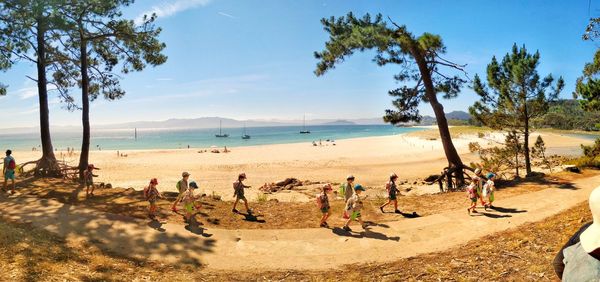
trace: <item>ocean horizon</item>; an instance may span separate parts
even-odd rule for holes
[[[121,129],[92,131],[90,150],[134,150],[157,149],[180,149],[189,147],[194,148],[208,148],[212,146],[221,147],[234,147],[308,142],[323,142],[354,138],[393,135],[417,131],[425,129],[418,127],[398,127],[390,125],[320,125],[307,127],[311,134],[300,134],[303,126],[251,127],[246,128],[246,134],[250,135],[251,139],[241,139],[245,128],[224,128],[222,132],[230,136],[223,138],[215,137],[219,132],[219,128],[203,129],[137,129],[137,140],[135,134],[135,129]],[[0,146],[7,149],[18,150],[32,150],[32,148],[40,148],[39,133],[24,133],[12,134],[0,133]],[[65,150],[69,148],[81,149],[81,132],[57,132],[52,134],[52,140],[55,150]]]

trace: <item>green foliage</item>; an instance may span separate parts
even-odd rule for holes
[[[552,171],[552,165],[551,161],[547,158],[546,154],[546,150],[545,143],[540,135],[539,134],[532,148],[532,157],[535,159],[539,159],[540,163],[546,167],[551,173]]]
[[[584,67],[582,76],[577,79],[574,96],[582,98],[580,101],[581,107],[587,111],[600,111],[600,81],[597,76],[600,72],[600,50],[597,50],[595,54],[592,62],[586,64]],[[600,35],[598,28],[600,24],[600,18],[592,18],[589,24],[583,37],[584,40],[592,40],[597,39]]]
[[[598,131],[599,130],[598,126],[600,122],[600,111],[596,110],[584,111],[580,105],[579,101],[575,100],[559,100],[554,102],[551,102],[547,113],[544,115],[533,120],[533,123],[536,128],[550,128],[566,130]]]
[[[600,138],[598,138],[593,145],[588,146],[584,145],[581,145],[583,156],[580,157],[571,161],[570,163],[579,167],[591,167],[600,168],[600,161],[598,157],[600,156]]]
[[[262,193],[258,194],[257,195],[257,202],[260,203],[264,203],[268,201],[268,194]]]
[[[462,70],[462,66],[448,61],[440,57],[447,51],[439,35],[425,33],[417,37],[408,32],[406,26],[401,26],[392,22],[393,27],[388,26],[380,13],[374,17],[367,14],[361,18],[355,17],[351,12],[346,15],[338,18],[332,17],[321,20],[325,30],[330,36],[329,40],[325,45],[325,51],[315,52],[315,57],[319,60],[315,73],[318,77],[324,74],[329,70],[335,68],[336,63],[342,62],[356,51],[376,50],[376,54],[373,61],[382,66],[392,64],[401,66],[400,71],[394,77],[402,86],[387,93],[394,98],[393,105],[395,110],[386,110],[385,121],[394,124],[412,121],[420,121],[422,117],[418,109],[419,102],[431,102],[438,93],[442,93],[444,98],[452,98],[457,96],[464,80],[457,76],[445,75],[440,72],[440,67],[447,67]],[[406,85],[411,82],[415,84],[412,88]]]

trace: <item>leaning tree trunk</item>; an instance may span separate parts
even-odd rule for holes
[[[56,176],[60,175],[60,170],[53,149],[50,132],[49,117],[48,95],[47,90],[46,67],[45,30],[45,21],[41,18],[37,18],[37,33],[36,37],[37,45],[37,80],[39,104],[40,122],[40,129],[42,149],[42,156],[36,165],[35,174],[41,176]]]
[[[83,179],[83,171],[87,168],[89,160],[90,134],[89,107],[89,83],[88,68],[87,45],[87,41],[83,38],[83,34],[80,35],[81,43],[80,50],[81,54],[80,56],[81,70],[82,82],[81,80],[82,96],[81,95],[82,103],[82,120],[83,132],[81,150],[80,158],[79,163],[79,175],[80,179]]]
[[[454,145],[453,144],[451,135],[449,131],[448,124],[442,104],[438,102],[438,101],[430,72],[425,59],[417,48],[418,47],[413,47],[412,53],[417,63],[425,88],[427,98],[434,111],[443,147],[449,166],[449,171],[452,171],[459,187],[464,184],[463,163]]]

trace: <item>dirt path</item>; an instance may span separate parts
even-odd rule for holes
[[[470,240],[528,222],[537,221],[566,209],[586,200],[590,191],[600,183],[600,175],[589,178],[576,180],[572,186],[566,185],[562,188],[548,189],[498,200],[496,204],[502,207],[470,218],[464,209],[412,219],[406,219],[373,226],[366,233],[357,225],[353,225],[355,232],[350,234],[338,229],[236,230],[189,228],[175,224],[162,224],[99,212],[94,210],[62,204],[56,201],[25,197],[10,197],[0,196],[0,215],[11,220],[30,222],[33,226],[47,230],[71,240],[86,240],[118,255],[149,259],[170,263],[187,263],[204,265],[212,269],[304,269],[323,270],[349,263],[386,262],[423,253],[439,251],[462,244]],[[332,219],[329,223],[333,226],[341,226],[341,221]]]

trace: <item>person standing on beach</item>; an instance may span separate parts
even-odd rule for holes
[[[384,212],[384,207],[385,207],[393,202],[395,210],[394,212],[399,214],[402,213],[398,210],[397,195],[400,192],[397,188],[397,186],[395,182],[398,178],[398,176],[394,173],[393,172],[390,176],[389,180],[386,184],[386,188],[388,195],[388,201],[384,205],[380,206],[380,209],[383,214]]]
[[[317,204],[322,214],[322,217],[320,223],[320,227],[325,227],[325,228],[329,227],[326,221],[328,220],[330,207],[328,196],[327,194],[331,192],[332,190],[331,184],[327,184],[323,185],[322,190],[322,192],[318,195],[317,196]]]
[[[348,175],[346,179],[348,181],[340,186],[340,192],[339,190],[340,195],[344,197],[344,201],[345,203],[353,196],[354,192],[353,190],[355,177],[352,175]],[[349,218],[349,214],[347,214],[346,210],[344,210],[343,217],[344,218]]]
[[[171,207],[172,212],[177,212],[177,206],[181,201],[185,193],[189,187],[188,186],[188,181],[190,174],[187,172],[183,172],[182,175],[182,179],[177,182],[176,187],[179,193],[177,197],[173,203]]]
[[[366,229],[366,224],[362,220],[361,212],[363,205],[362,199],[361,199],[360,195],[365,189],[358,183],[354,188],[355,192],[352,196],[346,203],[346,207],[345,209],[350,216],[346,221],[343,227],[344,230],[349,232],[352,231],[349,226],[349,225],[353,220],[357,220],[361,225],[363,229]]]
[[[93,197],[94,195],[95,185],[93,181],[93,177],[97,177],[99,175],[94,175],[93,172],[94,169],[98,169],[93,164],[89,164],[87,168],[84,172],[83,174],[86,187],[86,197],[90,197],[89,196]],[[91,186],[91,190],[90,192],[90,188]]]
[[[11,194],[15,194],[15,176],[16,162],[15,160],[12,156],[12,152],[10,149],[5,151],[6,157],[4,158],[3,165],[3,173],[4,179],[3,190],[4,192],[8,192],[7,187],[8,182],[9,178],[11,181]]]
[[[487,199],[487,204],[483,207],[488,208],[493,208],[492,202],[493,203],[495,199],[494,195],[496,188],[495,190],[495,185],[494,180],[496,175],[492,173],[488,173],[486,178],[488,179],[486,183],[484,184],[483,189],[483,196],[486,201]]]
[[[145,199],[149,202],[149,218],[151,219],[155,219],[156,215],[157,206],[156,205],[156,201],[160,198],[164,198],[161,193],[157,190],[156,186],[158,185],[158,181],[156,178],[152,178],[149,184],[144,190]]]
[[[232,210],[233,213],[237,213],[239,212],[236,208],[237,204],[241,199],[243,201],[248,214],[251,214],[252,211],[250,210],[248,206],[248,202],[244,194],[244,189],[249,188],[252,186],[247,186],[243,184],[243,181],[247,178],[245,173],[241,173],[238,175],[238,179],[237,181],[233,183],[234,195],[235,199],[234,204]]]

